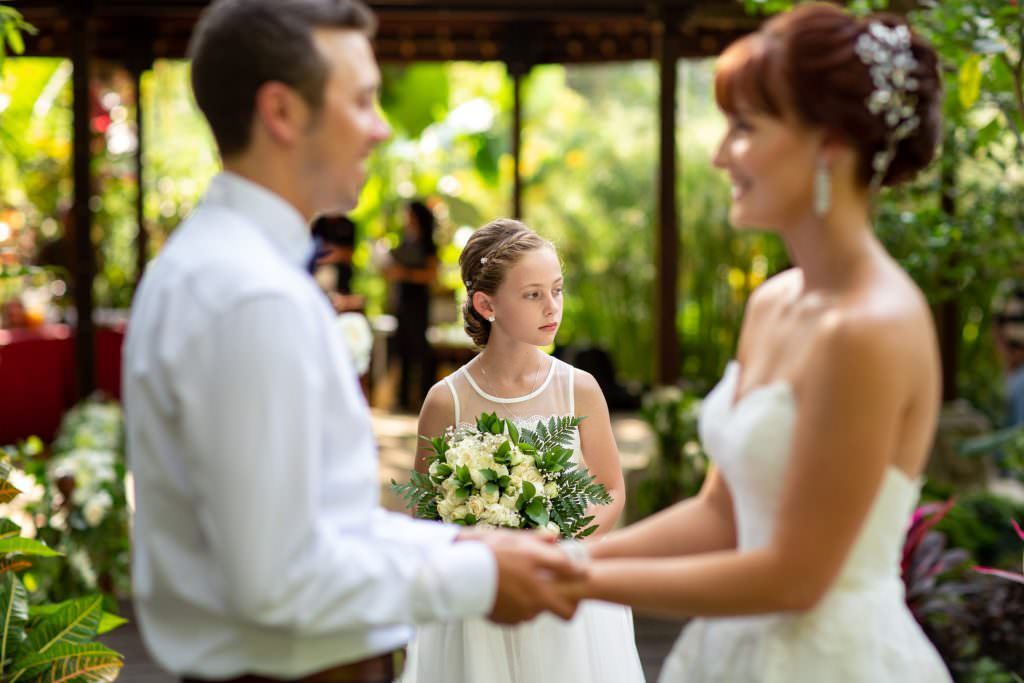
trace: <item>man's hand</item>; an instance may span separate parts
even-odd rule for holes
[[[495,604],[488,618],[500,624],[514,624],[534,618],[543,611],[547,610],[566,620],[571,619],[579,601],[558,588],[560,582],[578,583],[587,575],[586,567],[576,563],[554,544],[558,538],[552,535],[511,531],[493,531],[485,532],[474,530],[461,533],[458,540],[473,540],[485,543],[494,552],[498,570],[498,584]]]

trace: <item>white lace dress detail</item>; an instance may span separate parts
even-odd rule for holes
[[[433,624],[419,627],[410,647],[402,683],[643,683],[644,678],[635,643],[632,614],[627,607],[589,600],[582,604],[570,622],[545,614],[528,623],[513,627],[503,627],[482,619]],[[473,423],[479,414],[494,412],[502,419],[510,419],[518,426],[534,429],[541,420],[575,414],[574,387],[575,368],[553,357],[547,373],[536,389],[526,396],[511,398],[493,396],[484,391],[472,375],[474,363],[470,362],[446,379],[454,400],[456,424]],[[575,460],[582,462],[578,439],[574,448]]]
[[[906,607],[900,572],[900,556],[906,528],[919,495],[919,484],[894,467],[889,468],[862,530],[835,585],[816,607],[806,612],[732,618],[696,619],[687,626],[666,662],[659,680],[663,683],[947,683],[952,681],[941,659]],[[701,439],[731,489],[740,550],[764,547],[772,535],[790,449],[796,413],[790,385],[778,382],[754,389],[733,406],[740,367],[734,361],[704,404],[700,425]]]

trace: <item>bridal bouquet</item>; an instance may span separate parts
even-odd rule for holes
[[[585,468],[573,464],[571,444],[582,417],[553,417],[546,423],[540,422],[534,430],[518,429],[511,421],[499,419],[494,413],[480,415],[475,426],[465,425],[448,431],[441,437],[429,440],[433,452],[428,458],[428,473],[413,472],[409,484],[399,484],[392,479],[392,489],[402,497],[417,517],[465,525],[549,530],[567,538],[583,538],[597,530],[593,516],[586,515],[587,505],[609,504],[613,499]]]

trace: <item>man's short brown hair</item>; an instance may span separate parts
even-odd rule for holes
[[[188,51],[192,61],[191,82],[197,104],[209,123],[222,156],[231,156],[244,150],[250,142],[256,92],[266,82],[277,81],[292,87],[315,111],[322,107],[328,67],[313,40],[313,30],[319,28],[353,29],[372,37],[376,27],[374,15],[360,0],[216,0],[204,13],[193,32]]]

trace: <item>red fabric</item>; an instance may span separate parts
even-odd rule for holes
[[[49,325],[37,330],[0,330],[0,444],[10,444],[34,435],[48,441],[54,437],[63,413],[75,403],[74,331],[64,325]],[[116,399],[120,398],[121,353],[124,332],[121,328],[98,328],[96,336],[96,356],[95,360],[97,387],[107,395]]]
[[[120,401],[121,391],[121,356],[124,337],[124,324],[111,328],[98,328],[96,333],[95,354],[95,364],[97,388],[107,396]]]

